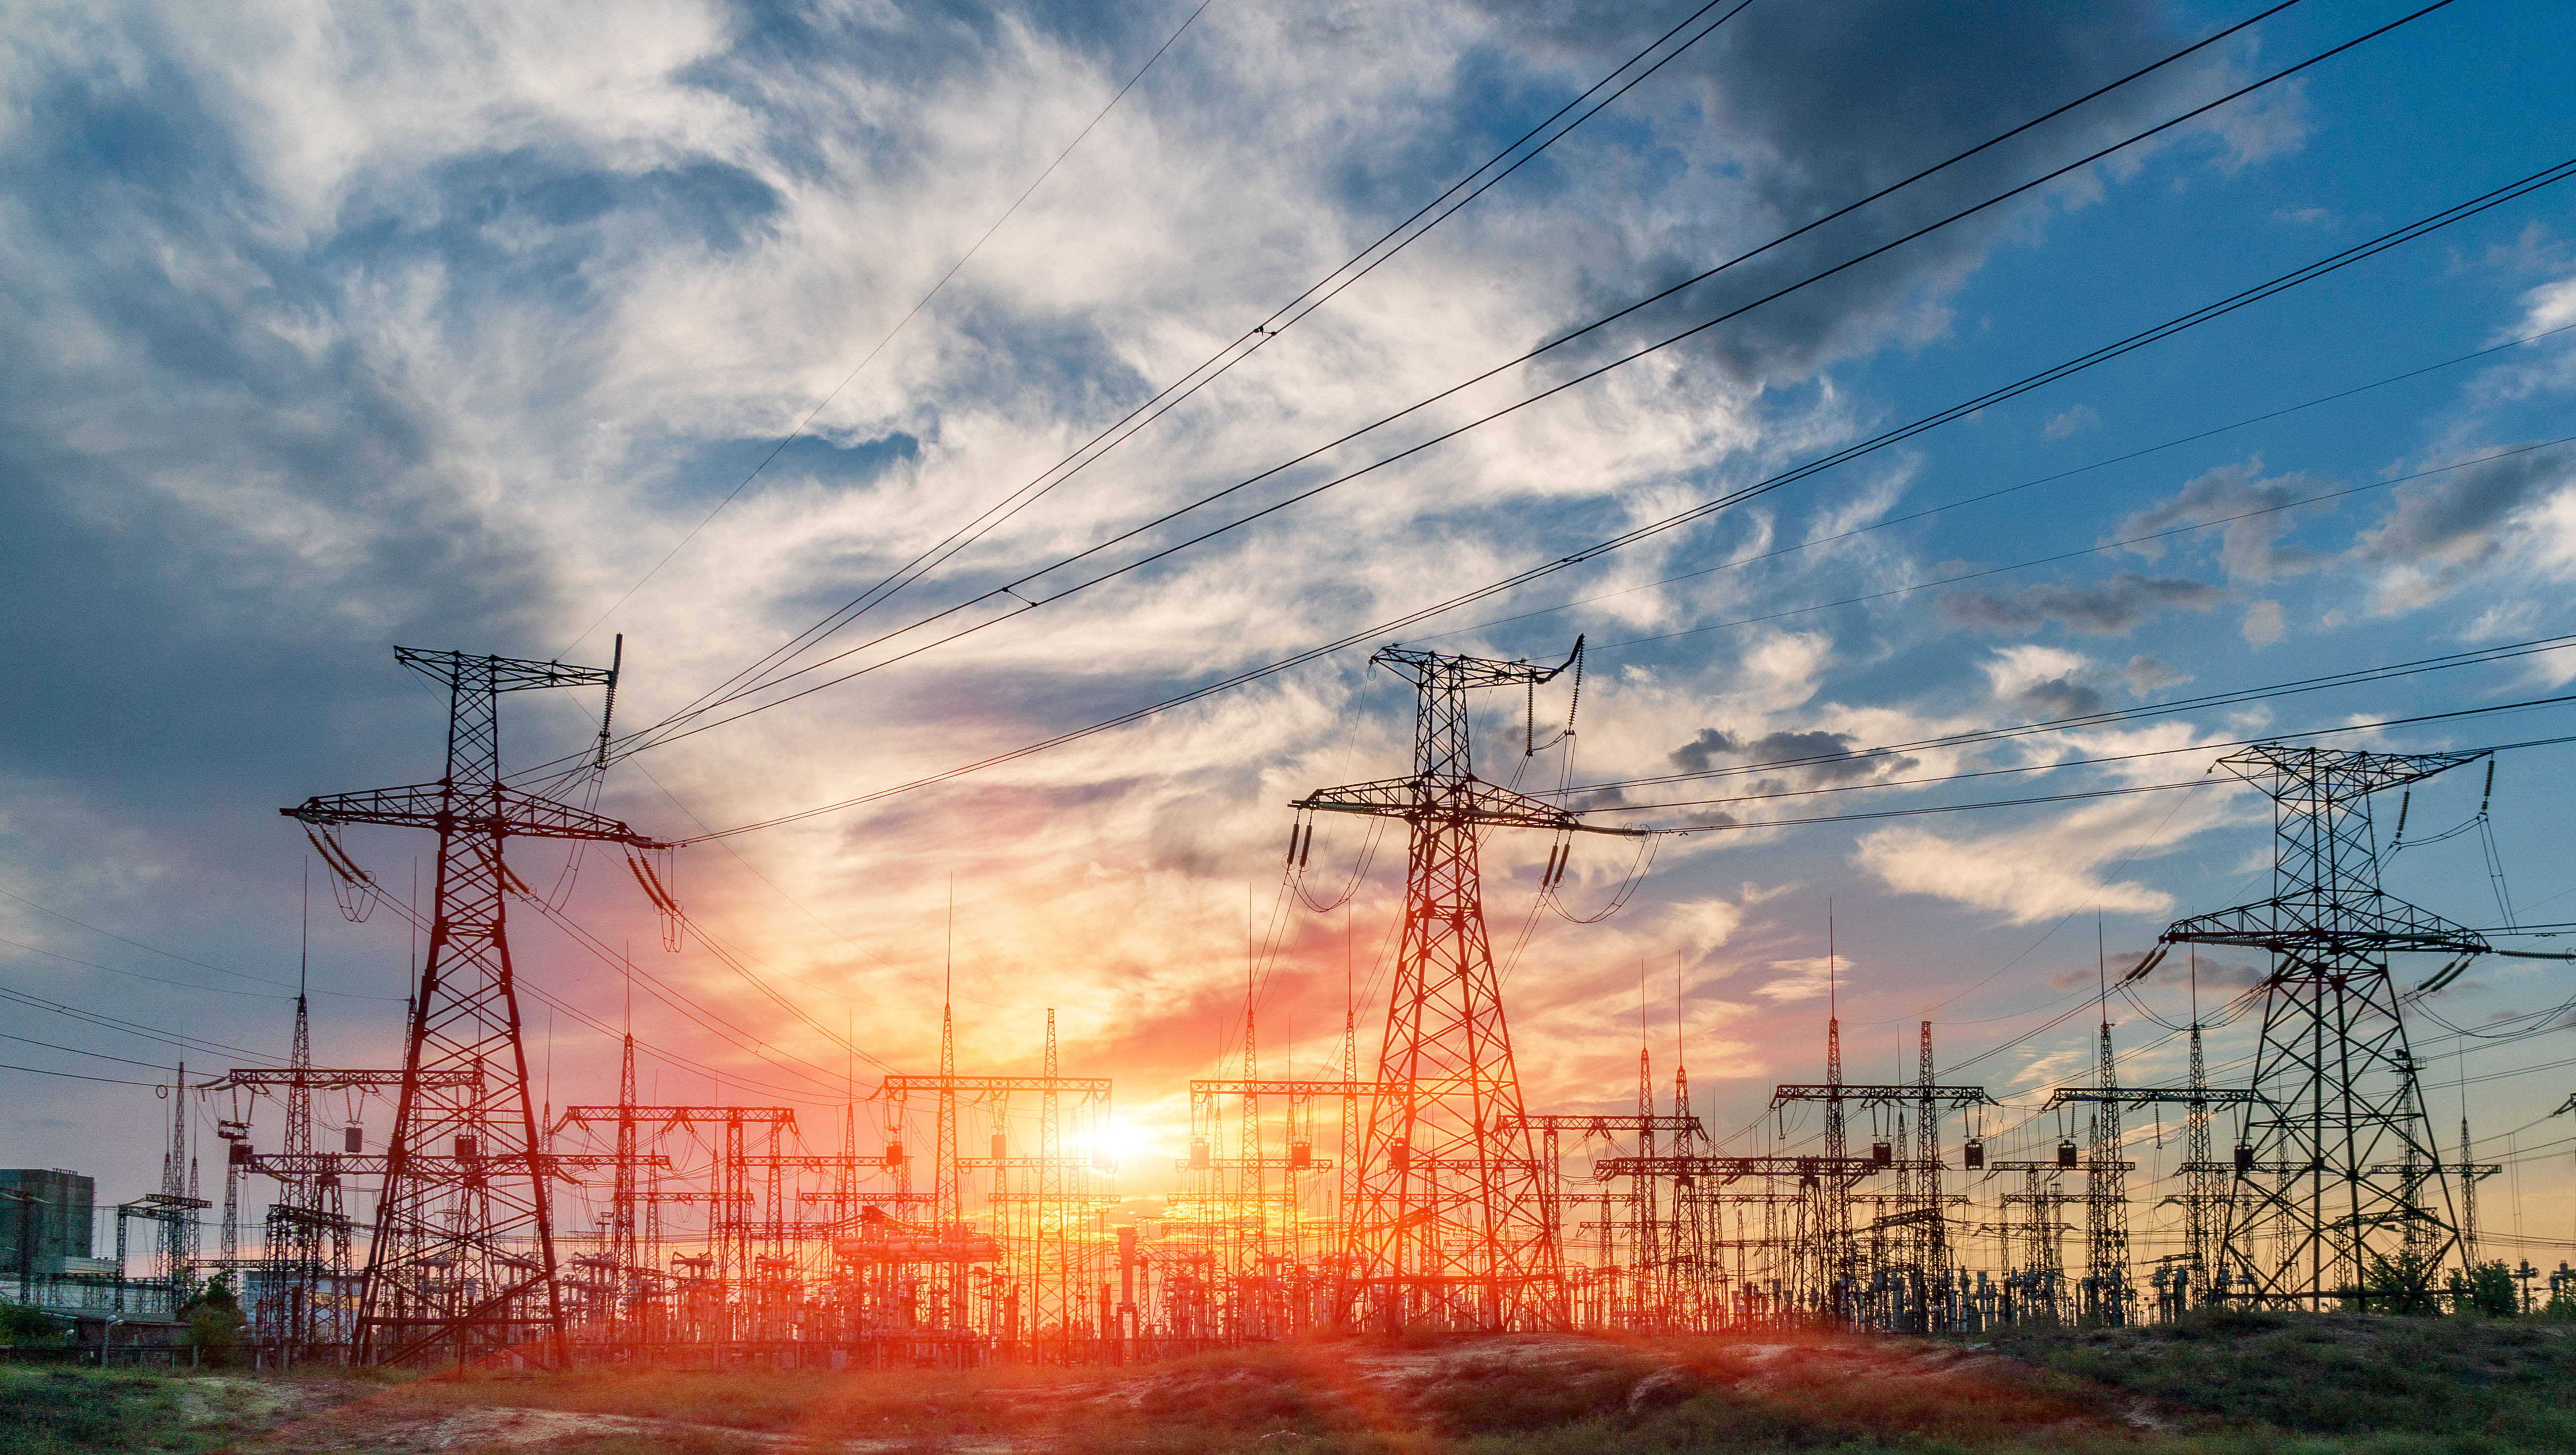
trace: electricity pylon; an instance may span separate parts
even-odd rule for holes
[[[2234,1281],[2234,1296],[2265,1304],[2317,1306],[2359,1294],[2383,1268],[2426,1281],[2458,1242],[2448,1173],[2429,1124],[2386,958],[2393,952],[2436,952],[2464,959],[2490,950],[2483,935],[2383,893],[2368,796],[2475,761],[2479,754],[2389,754],[2257,743],[2218,762],[2272,798],[2276,833],[2274,893],[2263,901],[2175,922],[2163,942],[2229,945],[2268,951],[2273,959],[2254,1074],[2249,1146],[2236,1153],[2239,1192],[2228,1213],[2222,1274]]]
[[[1405,914],[1377,1080],[1402,1085],[1401,1094],[1372,1096],[1346,1228],[1348,1266],[1363,1322],[1390,1329],[1414,1325],[1497,1329],[1563,1326],[1567,1320],[1561,1253],[1545,1201],[1547,1175],[1531,1143],[1481,901],[1477,836],[1498,826],[1639,836],[1647,831],[1594,828],[1562,807],[1480,780],[1473,773],[1467,693],[1477,688],[1545,685],[1577,660],[1550,667],[1388,647],[1370,659],[1416,684],[1417,710],[1413,772],[1408,776],[1315,791],[1291,806],[1303,813],[1347,813],[1401,819],[1410,829]]]
[[[598,685],[614,693],[619,670],[396,647],[397,660],[450,688],[446,771],[437,782],[310,799],[280,812],[313,828],[373,824],[432,829],[439,835],[434,912],[407,1036],[403,1081],[354,1333],[360,1363],[400,1363],[444,1347],[457,1362],[535,1345],[537,1358],[561,1365],[567,1357],[549,1200],[505,924],[505,890],[519,882],[504,865],[505,842],[515,836],[610,842],[644,850],[670,847],[611,819],[507,785],[501,775],[498,701],[503,692]]]

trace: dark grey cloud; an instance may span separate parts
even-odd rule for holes
[[[1604,312],[1905,178],[2178,48],[2184,39],[2163,6],[2067,6],[2024,0],[1959,7],[1880,0],[1824,5],[1755,5],[1675,62],[1629,104],[1654,113],[1658,139],[1690,172],[1698,204],[1665,209],[1658,224],[1600,243],[1589,255],[1584,302]],[[1638,317],[1627,338],[1762,296],[1819,268],[1881,244],[2127,132],[2229,63],[2212,54],[2114,94],[2039,132],[1985,154],[1684,295],[1668,310]],[[1940,321],[1931,300],[1970,272],[2013,218],[2000,211],[1952,227],[1824,284],[1770,304],[1688,344],[1740,384],[1801,377],[1823,363]],[[1653,30],[1634,7],[1593,2],[1530,6],[1488,3],[1498,27],[1523,49],[1585,76],[1605,70]]]
[[[2030,683],[2017,689],[2010,699],[2014,706],[2034,718],[2055,719],[2088,715],[2103,710],[2108,700],[2098,688],[2074,681],[2069,675]]]
[[[2207,612],[2235,598],[2228,591],[2207,583],[2183,578],[2154,578],[2124,572],[2101,584],[2078,587],[2043,582],[2008,594],[1961,590],[1942,593],[1938,605],[1943,615],[1956,624],[1996,632],[2029,632],[2053,620],[2072,632],[2121,636],[2166,611]]]
[[[2576,449],[2561,446],[2489,461],[2453,472],[2436,480],[2400,487],[2397,501],[2377,526],[2362,533],[2353,553],[2361,564],[2403,584],[2388,587],[2409,604],[2421,604],[2481,574],[2501,558],[2508,525],[2521,513],[2576,481]]]
[[[2136,654],[2121,669],[2121,679],[2132,695],[2142,697],[2166,687],[2181,685],[2193,680],[2193,675],[2147,654]]]
[[[2228,520],[2220,534],[2219,562],[2231,580],[2257,582],[2316,569],[2330,558],[2322,552],[2280,546],[2279,541],[2296,526],[2296,517],[2331,507],[2290,508],[2290,503],[2332,489],[2332,483],[2299,471],[2258,479],[2259,461],[2218,467],[2192,480],[2175,497],[2124,519],[2116,536],[2125,539],[2201,522]],[[2168,541],[2140,542],[2129,549],[2150,560],[2162,559]]]
[[[1822,731],[1776,731],[1748,740],[1715,728],[1701,728],[1692,741],[1668,753],[1668,760],[1684,772],[1703,772],[1732,760],[1744,763],[1766,763],[1803,760],[1799,772],[1811,783],[1849,782],[1885,772],[1899,772],[1916,765],[1917,759],[1899,756],[1861,757],[1854,752],[1855,738],[1850,734]]]

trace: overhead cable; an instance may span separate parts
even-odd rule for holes
[[[980,603],[1012,602],[999,614],[927,645],[933,648],[1113,580],[1437,446],[1916,241],[2208,113],[2453,3],[2437,0],[2434,4],[1969,206],[1637,350],[1625,353],[1534,394],[1219,526],[1065,588],[1035,593],[1037,581],[1366,436],[1601,329],[2031,129],[2213,43],[2233,30],[2194,45],[1768,242],[1308,451],[972,598],[760,685],[771,687],[946,619]],[[672,730],[744,693],[739,691],[634,734],[624,750],[636,751],[791,701],[927,650],[920,647],[703,725]]]
[[[782,665],[879,605],[1063,484],[1277,338],[1496,185],[1748,7],[1753,0],[1742,0],[1677,45],[1668,44],[1726,2],[1710,0],[1697,10],[1292,299],[1039,474],[787,642],[704,693],[672,717],[681,719],[719,701],[761,688],[771,667]],[[1563,119],[1590,100],[1594,104],[1569,121]],[[1623,76],[1629,77],[1606,96],[1599,94]]]
[[[1214,0],[1202,0],[1198,6],[1012,203],[822,400],[818,401],[789,433],[779,439],[743,479],[608,608],[557,655],[565,655],[595,631],[663,569],[777,459],[856,378],[931,301],[1108,115]]]
[[[1707,517],[1728,508],[2110,360],[2420,236],[2576,174],[2575,157],[2485,195],[2147,331],[1855,445],[1837,451],[1701,505],[1452,598],[1144,707],[1019,748],[868,794],[684,840],[688,844],[755,831],[847,809],[993,767],[1124,726],[1298,667],[1474,602],[1494,597]],[[850,680],[1011,618],[1005,615],[861,669],[835,681]],[[663,741],[690,736],[791,699],[746,708],[743,714],[690,728]]]

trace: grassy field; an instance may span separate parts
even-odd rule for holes
[[[1536,1336],[1438,1341],[1316,1340],[1134,1369],[640,1376],[592,1370],[563,1376],[376,1379],[115,1373],[0,1367],[0,1453],[252,1450],[267,1455],[421,1451],[719,1455],[782,1450],[1077,1455],[1533,1455],[1538,1452],[2119,1451],[2142,1455],[2435,1455],[2576,1449],[2576,1326],[2513,1321],[2238,1315],[2149,1328],[1942,1340],[1783,1335],[1637,1342]]]

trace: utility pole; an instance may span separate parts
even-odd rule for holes
[[[2236,1159],[2237,1198],[2225,1234],[2226,1275],[2244,1282],[2238,1295],[2262,1304],[2318,1308],[2360,1293],[2378,1263],[2396,1268],[2399,1249],[2416,1254],[2415,1275],[2427,1281],[2458,1242],[2450,1182],[2429,1123],[2387,961],[2394,952],[2439,952],[2462,961],[2491,949],[2483,935],[2383,893],[2368,795],[2474,762],[2478,754],[2388,754],[2264,743],[2218,761],[2273,800],[2276,856],[2272,896],[2262,901],[2178,921],[2161,936],[2164,944],[2215,944],[2267,951],[2273,958],[2254,1073],[2250,1148]]]
[[[509,785],[502,777],[498,705],[504,692],[597,685],[613,691],[620,670],[396,647],[396,660],[450,689],[446,769],[436,782],[310,799],[281,813],[323,833],[342,824],[378,824],[434,830],[438,837],[434,911],[406,1042],[404,1073],[355,1333],[360,1363],[401,1364],[443,1348],[456,1363],[535,1347],[539,1360],[560,1366],[568,1359],[551,1210],[505,923],[505,895],[524,886],[503,862],[508,839],[530,837],[617,843],[641,852],[671,847],[613,820]],[[473,1073],[462,1086],[425,1076],[439,1071]]]
[[[1315,791],[1292,805],[1303,815],[1331,812],[1401,819],[1410,827],[1406,905],[1377,1079],[1406,1084],[1403,1096],[1372,1099],[1346,1235],[1350,1260],[1363,1322],[1394,1331],[1415,1323],[1483,1329],[1564,1327],[1568,1318],[1561,1254],[1544,1197],[1547,1179],[1520,1119],[1524,1108],[1481,900],[1477,836],[1494,827],[1536,828],[1561,837],[1547,879],[1561,878],[1563,852],[1576,831],[1636,836],[1646,831],[1595,829],[1562,807],[1485,782],[1473,773],[1468,694],[1480,688],[1545,685],[1580,661],[1580,640],[1573,655],[1555,668],[1389,647],[1370,659],[1414,683],[1417,693],[1413,770],[1408,776]]]

